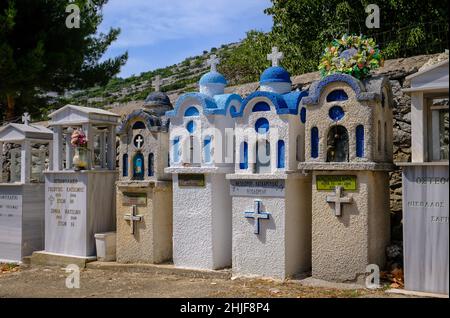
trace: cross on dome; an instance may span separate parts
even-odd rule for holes
[[[279,52],[279,51],[278,47],[273,47],[272,49],[272,53],[267,55],[267,60],[272,61],[272,66],[275,67],[279,66],[279,62],[284,58],[284,56],[283,52]]]
[[[158,92],[160,92],[162,81],[161,82],[161,77],[162,76],[158,75],[155,78],[154,82],[153,80],[153,86],[155,87],[155,91]]]
[[[29,125],[29,123],[31,119],[31,118],[28,112],[27,112],[23,114],[22,119],[23,124],[28,125]]]
[[[211,67],[211,72],[216,72],[217,70],[217,65],[221,64],[220,63],[220,58],[219,58],[214,54],[212,55],[211,55],[210,59],[207,60],[208,65],[212,66]]]

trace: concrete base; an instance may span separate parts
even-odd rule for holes
[[[158,265],[152,264],[122,264],[114,262],[100,262],[97,261],[86,264],[87,269],[111,270],[117,272],[131,272],[155,274],[175,275],[192,278],[215,279],[231,279],[231,270],[227,269],[214,271],[210,270],[200,270],[179,268],[174,266],[173,264],[162,264]]]
[[[65,255],[61,254],[51,253],[43,251],[38,252],[34,252],[31,258],[31,266],[34,266],[38,265],[43,266],[66,266],[72,264],[74,264],[81,268],[85,268],[87,263],[95,261],[98,258],[94,257],[81,257]]]
[[[450,295],[431,293],[423,292],[413,291],[398,289],[390,289],[386,291],[386,293],[391,294],[398,294],[410,296],[414,296],[432,298],[439,298],[448,299]]]

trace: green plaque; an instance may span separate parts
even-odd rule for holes
[[[316,175],[316,186],[317,190],[331,191],[335,189],[335,187],[340,186],[345,190],[357,190],[357,176],[349,176],[341,175],[343,176],[335,175]]]
[[[139,206],[147,206],[147,194],[145,193],[124,193],[123,196],[123,205],[126,206],[134,206],[132,205]]]
[[[178,183],[180,187],[205,187],[206,183],[205,180],[205,176],[202,174],[179,174],[178,177]]]

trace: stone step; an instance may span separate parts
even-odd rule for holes
[[[95,261],[86,264],[86,268],[91,269],[107,270],[127,272],[149,273],[154,274],[174,275],[192,278],[215,279],[220,279],[229,280],[232,276],[231,269],[213,270],[202,270],[192,269],[178,268],[171,264],[122,264],[114,262],[104,262]]]

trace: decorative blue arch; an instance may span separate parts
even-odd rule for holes
[[[366,89],[361,81],[351,76],[346,74],[337,73],[328,76],[319,81],[312,84],[310,90],[309,95],[303,99],[303,103],[307,105],[317,105],[320,99],[321,94],[324,90],[329,84],[337,82],[341,82],[345,83],[351,87],[355,93],[358,101],[374,100],[380,98],[379,93],[375,92],[367,92]]]
[[[277,168],[282,169],[286,168],[285,167],[285,143],[283,140],[279,140],[277,144]]]
[[[157,130],[162,129],[162,123],[160,118],[154,115],[149,114],[144,110],[136,110],[126,116],[126,117],[117,128],[116,131],[118,135],[122,135],[126,133],[128,128],[130,124],[137,120],[144,123],[147,127],[143,127],[139,124],[138,129],[143,129],[147,128],[150,130]]]

